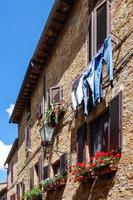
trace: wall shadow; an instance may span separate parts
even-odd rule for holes
[[[78,199],[83,200],[107,200],[109,191],[113,186],[114,185],[114,181],[115,173],[110,174],[106,175],[105,175],[91,180],[90,182],[86,183],[81,183],[79,187],[76,192],[76,193],[72,198],[72,200],[80,200]]]
[[[47,192],[47,198],[46,196],[47,200],[62,200],[63,195],[65,188],[65,186],[61,186],[63,187],[60,187],[55,190],[54,190]]]

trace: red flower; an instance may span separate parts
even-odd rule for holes
[[[85,168],[85,164],[83,163],[79,163],[81,162],[77,163],[77,166],[83,168]]]
[[[120,153],[115,153],[117,154],[113,157],[117,158],[120,158],[121,157]]]
[[[92,168],[96,166],[96,163],[93,163],[89,166]]]
[[[102,164],[105,162],[105,161],[101,159],[100,161],[99,159],[99,163]]]

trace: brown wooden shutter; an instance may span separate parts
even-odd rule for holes
[[[20,184],[17,184],[17,200],[20,200]]]
[[[88,30],[89,37],[88,40],[88,62],[90,62],[92,58],[92,14],[91,17]]]
[[[24,200],[25,190],[25,184],[23,179],[22,181],[22,199]]]
[[[34,186],[34,167],[31,167],[30,170],[30,188],[31,190]]]
[[[64,153],[60,158],[60,172],[61,174],[65,174],[67,171],[67,153]]]
[[[114,97],[110,103],[110,107],[109,105],[110,111],[110,149],[114,149],[115,150],[122,147],[122,92],[121,92],[115,97]]]
[[[105,38],[106,38],[107,34],[107,4],[106,0],[103,4],[99,5],[96,9],[96,35],[97,39],[96,46],[96,51],[98,51],[102,45]]]
[[[39,159],[39,181],[43,180],[42,179],[42,156],[40,156]]]
[[[31,141],[30,130],[30,126],[28,125],[25,129],[25,136],[26,142],[25,140],[26,144],[26,147],[30,147],[31,145]]]
[[[87,137],[87,125],[85,122],[79,129],[78,127],[77,134],[77,162],[85,162],[85,149]]]

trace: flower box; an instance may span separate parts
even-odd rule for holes
[[[73,182],[90,182],[90,180],[95,178],[99,176],[102,176],[106,174],[111,174],[117,171],[118,169],[118,162],[121,156],[121,154],[117,151],[111,150],[113,151],[107,152],[96,152],[96,153],[95,157],[91,159],[93,161],[90,163],[86,163],[88,164],[82,163],[77,163],[76,165],[72,165],[69,167],[71,174],[74,177],[70,179],[75,181]]]

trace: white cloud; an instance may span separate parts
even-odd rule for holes
[[[13,111],[15,104],[10,104],[9,108],[6,109],[7,114],[8,112],[9,117],[10,117]]]
[[[0,142],[0,171],[3,171],[4,169],[4,164],[8,155],[12,145],[8,145],[4,144],[1,140]]]

